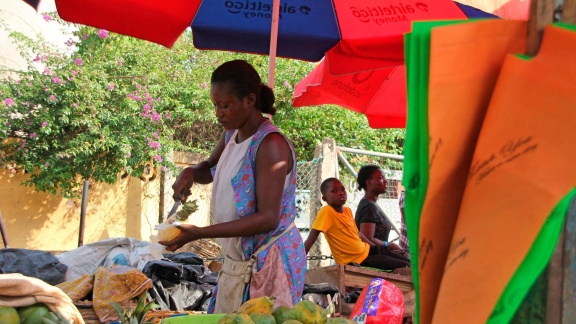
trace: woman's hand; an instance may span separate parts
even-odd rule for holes
[[[391,242],[388,242],[388,249],[391,251],[402,251],[402,247],[401,249],[400,246],[395,243]]]
[[[185,244],[202,238],[200,235],[199,227],[189,224],[181,224],[176,227],[182,232],[177,237],[172,240],[168,241],[159,241],[158,243],[166,246],[167,250],[172,252],[180,248]]]
[[[194,182],[194,171],[191,166],[183,169],[172,186],[173,192],[173,197],[174,201],[181,200],[184,204],[191,193],[191,188]]]

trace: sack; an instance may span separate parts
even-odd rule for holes
[[[359,323],[374,324],[401,324],[403,320],[404,308],[404,298],[402,292],[393,284],[381,278],[373,278],[370,282],[363,290],[354,307],[350,315],[351,319]]]
[[[250,281],[252,272],[252,267],[256,260],[254,257],[246,261],[239,261],[232,259],[226,254],[223,266],[218,275],[218,290],[222,292],[217,294],[215,302],[214,313],[231,313],[236,311],[241,306],[246,286]]]

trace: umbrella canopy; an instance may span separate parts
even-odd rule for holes
[[[406,123],[406,71],[403,56],[403,51],[392,51],[370,52],[371,48],[356,56],[348,55],[343,55],[339,47],[335,47],[326,53],[325,59],[308,75],[296,85],[293,97],[293,107],[312,106],[326,104],[335,104],[366,115],[371,128],[404,128]],[[498,18],[496,16],[466,5],[458,3],[454,3],[465,18]],[[388,38],[389,44],[392,48],[403,47],[403,38],[397,40],[393,36]],[[406,32],[410,31],[410,26],[403,26]],[[346,59],[346,64],[341,60]],[[398,55],[394,59],[392,55]]]
[[[405,65],[402,65],[352,73],[337,75],[330,73],[328,67],[328,56],[308,75],[299,83],[295,87],[293,102],[294,107],[308,106],[326,104],[335,104],[357,112],[365,114],[371,128],[405,128],[406,112],[406,74]]]
[[[334,66],[343,69],[360,70],[356,65],[372,68],[387,65],[397,65],[403,58],[402,38],[413,20],[458,19],[466,17],[451,0],[438,0],[427,2],[411,0],[400,3],[396,0],[291,0],[281,2],[277,0],[240,1],[224,0],[173,0],[168,3],[158,0],[56,0],[57,11],[62,19],[148,40],[171,47],[185,28],[191,25],[195,46],[202,49],[214,49],[263,54],[271,54],[271,60],[277,56],[314,61],[319,61],[328,50],[334,53]],[[275,15],[277,9],[278,41],[276,46],[273,24]],[[358,60],[351,62],[352,56]],[[384,52],[386,57],[381,59]]]

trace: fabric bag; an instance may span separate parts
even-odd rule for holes
[[[218,280],[218,292],[215,302],[214,313],[231,313],[235,311],[241,306],[246,286],[252,280],[253,267],[259,253],[264,251],[280,237],[294,228],[295,224],[293,222],[285,231],[275,237],[271,238],[269,242],[261,247],[251,256],[249,260],[243,261],[235,260],[226,255],[223,266],[219,273]],[[275,255],[269,253],[269,258]],[[275,259],[273,257],[271,261]]]

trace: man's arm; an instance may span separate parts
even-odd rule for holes
[[[304,242],[306,253],[307,255],[310,249],[317,239],[319,235],[320,231],[313,229],[311,229],[306,241]]]

